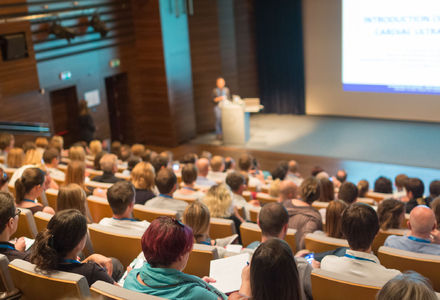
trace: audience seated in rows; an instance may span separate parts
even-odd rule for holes
[[[216,155],[215,157],[214,155],[210,162],[210,169],[207,176],[208,179],[214,182],[219,183],[225,182],[226,176],[227,175],[224,171],[224,166],[225,168],[224,162],[224,158],[221,156]]]
[[[435,216],[432,210],[428,206],[420,205],[412,209],[408,223],[408,228],[411,230],[407,236],[390,235],[385,241],[384,246],[420,253],[436,255],[440,255],[440,236],[438,232]],[[431,238],[432,235],[435,239]]]
[[[167,217],[159,217],[152,222],[142,237],[142,250],[147,261],[140,269],[135,269],[130,272],[124,283],[124,287],[135,291],[169,299],[179,299],[188,300],[193,299],[208,300],[227,299],[225,295],[209,284],[212,280],[205,277],[204,280],[196,276],[186,274],[182,272],[186,265],[193,245],[193,234],[191,229],[177,220]]]
[[[15,183],[16,203],[18,207],[22,208],[26,208],[32,211],[32,213],[36,213],[38,211],[42,211],[50,214],[54,214],[56,212],[52,208],[47,206],[45,207],[40,203],[38,202],[37,198],[41,197],[44,191],[45,178],[45,174],[41,169],[37,168],[27,168],[22,174],[21,178],[17,179]]]
[[[376,299],[379,300],[439,300],[431,285],[428,279],[415,272],[409,271],[396,276],[387,282],[382,288],[377,295]]]
[[[297,300],[304,299],[301,286],[301,280],[291,248],[285,241],[275,238],[267,241],[258,247],[252,257],[250,265],[244,268],[242,272],[242,283],[239,292],[231,295],[229,299],[233,300],[238,299],[242,300],[245,299],[267,300],[271,299],[290,300]]]
[[[379,229],[379,223],[377,215],[373,208],[366,204],[360,203],[354,203],[345,210],[342,216],[342,231],[347,240],[350,247],[342,257],[332,255],[328,255],[323,258],[320,265],[321,269],[337,273],[346,274],[355,278],[364,279],[373,279],[378,282],[383,282],[384,284],[390,279],[399,274],[398,270],[387,269],[381,265],[377,257],[371,253],[371,246],[376,235]]]
[[[175,191],[174,197],[189,197],[201,201],[205,195],[203,192],[199,191],[195,188],[195,184],[197,179],[197,169],[194,164],[190,163],[186,163],[181,170],[182,186],[181,188]]]
[[[156,196],[153,191],[155,187],[155,174],[153,166],[149,163],[145,162],[139,162],[133,169],[130,173],[131,181],[135,188],[135,204],[139,204],[144,205],[148,201]]]
[[[310,205],[316,200],[319,199],[320,193],[320,188],[318,179],[310,177],[303,181],[300,187],[300,199],[284,200],[283,205],[287,208],[289,215],[289,228],[297,229],[296,237],[297,245],[297,249],[300,250],[305,248],[304,238],[307,233],[311,233],[317,230],[322,230],[322,220],[320,212]]]
[[[119,178],[114,175],[118,170],[117,163],[117,159],[116,155],[112,154],[106,154],[101,158],[100,162],[101,168],[103,172],[103,174],[99,176],[94,177],[93,180],[94,181],[106,183],[116,183],[116,182],[124,180],[124,179]]]
[[[196,185],[200,187],[202,187],[206,189],[210,188],[212,186],[217,184],[216,182],[212,180],[207,177],[209,172],[209,160],[206,158],[201,158],[196,162],[196,166],[198,174],[196,181]]]
[[[187,203],[183,201],[175,199],[172,196],[176,189],[177,185],[177,178],[172,169],[168,168],[161,168],[157,174],[155,179],[155,183],[160,193],[159,195],[146,202],[144,206],[151,208],[167,209],[169,210],[176,211],[178,220],[179,218],[180,220],[187,205]]]
[[[22,236],[13,243],[10,241],[11,237],[17,230],[18,222],[20,215],[20,210],[16,208],[13,195],[8,192],[0,192],[0,219],[1,223],[0,228],[0,254],[4,255],[11,261],[17,258],[26,260],[29,257],[30,253],[25,251],[25,241]]]
[[[132,214],[135,202],[135,191],[134,186],[129,182],[125,181],[121,181],[116,183],[107,190],[107,199],[114,215],[110,218],[103,218],[98,224],[111,227],[126,230],[127,232],[141,236],[149,226],[149,222],[145,221],[146,220],[141,221],[134,219]]]
[[[85,217],[77,210],[70,209],[61,211],[54,215],[49,222],[46,230],[38,233],[31,251],[30,261],[36,265],[38,270],[44,273],[49,273],[56,270],[75,273],[82,275],[86,278],[90,287],[95,281],[101,280],[106,282],[113,283],[119,279],[123,273],[123,268],[121,264],[114,259],[108,258],[98,254],[93,254],[82,261],[79,261],[78,256],[85,246],[87,237],[87,222]]]
[[[57,198],[57,202],[56,207],[57,211],[68,209],[76,209],[82,213],[87,219],[87,223],[92,223],[92,218],[87,205],[86,198],[86,194],[84,190],[77,184],[72,183],[67,185],[60,187]]]
[[[396,229],[400,228],[401,224],[402,224],[405,217],[405,203],[402,202],[395,199],[389,198],[391,199],[386,199],[380,202],[378,206],[377,211],[380,227],[381,230],[385,231],[389,229]]]

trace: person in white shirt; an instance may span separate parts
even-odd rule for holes
[[[112,185],[113,186],[107,190],[107,198],[113,213],[112,218],[103,218],[99,223],[99,224],[119,229],[123,229],[130,233],[142,236],[150,223],[146,221],[140,221],[133,218],[132,214],[135,201],[135,191],[134,186],[129,182],[123,180]]]
[[[160,193],[159,195],[146,202],[145,205],[146,207],[162,209],[166,209],[176,211],[178,219],[181,219],[184,211],[188,204],[184,201],[178,200],[173,198],[173,193],[175,192],[177,185],[177,178],[172,169],[168,168],[161,168],[157,174],[155,179],[155,183]]]
[[[224,172],[225,165],[223,156],[215,156],[211,159],[210,163],[211,169],[208,173],[207,178],[217,183],[221,183],[225,182],[226,177],[227,173]]]
[[[58,149],[52,147],[44,151],[43,156],[43,160],[47,171],[52,178],[60,181],[64,181],[65,179],[65,173],[58,169],[57,166],[59,165],[60,159],[60,155]]]
[[[393,277],[400,274],[400,270],[388,269],[381,265],[379,259],[372,253],[371,246],[374,239],[379,229],[379,223],[377,214],[371,206],[361,203],[352,203],[344,212],[342,216],[342,231],[347,240],[350,247],[346,252],[344,256],[340,257],[333,255],[328,255],[321,260],[321,269],[343,274],[346,274],[355,278],[370,280],[375,282],[384,284]]]
[[[198,176],[196,181],[196,185],[199,186],[209,188],[212,186],[217,184],[217,183],[208,178],[207,177],[207,176],[209,172],[209,160],[206,158],[200,158],[196,163],[197,170],[198,172]]]

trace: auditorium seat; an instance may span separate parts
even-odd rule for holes
[[[196,197],[192,195],[173,195],[174,200],[175,199],[184,201],[188,203],[189,204],[193,203],[193,202],[197,201],[197,197]]]
[[[249,191],[243,191],[242,195],[244,199],[248,202],[251,200],[251,192]]]
[[[246,219],[245,208],[243,207],[237,207],[238,214],[244,219]]]
[[[8,267],[9,262],[7,257],[5,255],[1,254],[0,255],[0,299],[18,299],[22,296],[20,296],[20,292],[15,286],[12,280]]]
[[[70,159],[64,158],[62,158],[61,161],[62,162],[67,164],[59,164],[57,167],[57,168],[65,173],[67,172],[67,165],[70,161]]]
[[[38,233],[46,229],[49,222],[53,215],[43,212],[37,212],[34,214],[34,218]]]
[[[324,208],[326,209],[328,207],[329,203],[329,202],[314,201],[312,204],[312,207],[316,208],[318,210]]]
[[[112,300],[122,300],[126,299],[135,300],[156,300],[165,299],[158,297],[154,296],[129,290],[119,286],[102,281],[96,281],[90,288],[90,292],[93,299]]]
[[[321,252],[328,251],[336,249],[340,247],[349,247],[347,240],[343,239],[334,238],[328,237],[323,233],[310,233],[305,235],[305,247],[312,252],[318,253]]]
[[[193,249],[192,249],[186,266],[183,272],[189,274],[201,277],[205,276],[209,276],[210,266],[210,261],[220,258],[218,256],[217,249],[213,246],[206,245],[200,244],[194,244]]]
[[[248,186],[248,190],[251,192],[257,192],[257,190],[256,186]]]
[[[440,256],[417,253],[383,246],[378,249],[378,257],[382,265],[388,268],[395,269],[402,271],[412,270],[430,279],[434,289],[438,292],[440,292]]]
[[[33,214],[32,213],[29,209],[21,208],[20,207],[21,212],[20,213],[20,217],[19,217],[17,229],[15,233],[12,237],[16,237],[18,238],[23,236],[29,238],[34,239],[38,233]]]
[[[45,190],[46,197],[48,204],[48,206],[52,207],[56,212],[57,210],[57,203],[58,193],[59,191],[55,189],[50,189],[52,188]]]
[[[95,252],[109,257],[114,257],[120,260],[122,264],[126,267],[137,257],[142,250],[141,247],[141,236],[132,234],[125,230],[116,229],[111,227],[97,224],[88,224],[90,238],[92,243],[93,249]]]
[[[336,300],[345,299],[368,300],[374,300],[377,293],[381,288],[381,283],[377,283],[373,281],[368,281],[364,279],[356,279],[351,276],[327,271],[317,268],[319,269],[313,269],[311,276],[312,294],[314,300]]]
[[[377,204],[377,203],[374,199],[366,198],[357,198],[356,202],[364,203],[372,206],[376,206]]]
[[[109,189],[113,184],[109,183],[98,182],[94,181],[89,181],[85,182],[86,187],[97,188],[105,190]]]
[[[260,200],[261,205],[263,205],[267,203],[276,202],[278,202],[278,198],[270,196],[269,194],[263,193],[257,193],[256,198],[259,202]]]
[[[210,222],[210,226],[209,235],[211,239],[214,239],[227,237],[237,233],[236,230],[234,222],[232,220],[220,218],[211,218]]]
[[[390,198],[393,198],[393,194],[389,194],[383,193],[371,192],[371,191],[367,193],[365,197],[370,198],[377,202],[378,203],[380,203],[382,200]]]
[[[250,219],[251,222],[257,223],[258,217],[259,211],[260,213],[261,208],[257,207],[254,207],[249,209]]]
[[[377,255],[377,252],[380,247],[383,246],[385,241],[388,236],[393,235],[397,235],[401,236],[406,234],[409,231],[406,229],[389,229],[385,231],[379,230],[373,242],[372,247],[373,252]]]
[[[5,168],[4,171],[8,176],[10,179],[14,173],[17,169],[18,168]]]
[[[9,263],[9,269],[12,280],[16,288],[18,288],[22,294],[24,299],[83,299],[90,296],[90,293],[87,280],[84,276],[78,274],[66,272],[56,271],[43,275],[42,273],[35,270],[36,266],[26,261],[18,259],[16,259]]]
[[[135,204],[134,207],[133,212],[133,216],[138,219],[141,220],[145,220],[149,222],[151,222],[158,217],[163,216],[168,216],[173,218],[177,218],[177,214],[176,212],[172,210],[153,208],[148,208],[143,205],[137,204]]]
[[[100,220],[104,218],[109,217],[109,218],[113,216],[113,213],[107,199],[99,197],[94,196],[90,196],[88,197],[87,198],[87,203],[93,222],[98,223],[99,223]]]
[[[261,229],[260,229],[258,225],[254,223],[244,222],[243,222],[240,227],[240,231],[242,242],[243,247],[246,247],[251,243],[255,241],[261,241],[262,235]],[[285,240],[290,246],[294,254],[296,251],[296,242],[295,238],[296,230],[289,228],[286,235]]]
[[[8,190],[14,197],[15,198],[16,196],[15,187],[14,185],[10,185],[8,182]]]

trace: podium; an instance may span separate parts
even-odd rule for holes
[[[221,102],[222,119],[222,123],[223,141],[225,145],[244,145],[249,140],[250,136],[250,112],[259,112],[262,108],[261,104],[255,105],[253,102],[252,105],[247,105],[245,101],[240,100],[232,102],[228,100]]]

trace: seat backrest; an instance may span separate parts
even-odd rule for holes
[[[205,276],[209,276],[210,266],[210,261],[219,258],[218,255],[217,250],[214,246],[210,246],[201,244],[194,244],[193,249],[192,249],[186,266],[183,272],[189,274],[201,277]]]
[[[263,205],[267,203],[278,202],[278,198],[270,196],[269,194],[263,193],[257,193],[256,199]]]
[[[58,190],[52,189],[48,189],[45,191],[47,200],[48,201],[48,205],[54,209],[56,212],[57,210],[57,206]]]
[[[253,223],[247,222],[241,223],[240,230],[243,247],[246,247],[251,243],[255,241],[261,241],[262,235],[261,229],[260,229],[258,225]],[[296,251],[296,239],[295,241],[296,230],[288,228],[287,235],[286,234],[285,240],[290,246],[292,250],[293,253],[297,252]]]
[[[237,233],[236,230],[235,226],[234,221],[228,219],[218,218],[211,218],[210,221],[210,227],[209,234],[212,240],[213,239],[222,238],[230,236]]]
[[[164,209],[152,208],[148,208],[143,205],[137,204],[134,205],[133,216],[136,218],[142,220],[146,220],[149,222],[151,222],[158,217],[163,216],[168,216],[173,218],[177,218],[177,212],[172,210]]]
[[[102,281],[97,281],[90,287],[90,291],[93,299],[97,299],[110,300],[112,299],[117,300],[123,300],[127,299],[134,300],[154,300],[165,299],[158,297],[154,296],[129,290],[119,286]]]
[[[375,299],[376,295],[381,288],[381,284],[372,282],[370,283],[365,281],[364,279],[357,281],[352,278],[340,274],[322,270],[323,269],[313,269],[311,274],[312,294],[314,300],[336,300],[345,299],[368,300]]]
[[[97,223],[102,219],[107,217],[109,218],[113,216],[113,213],[107,199],[99,197],[94,196],[90,196],[88,197],[87,198],[87,203],[93,222]]]
[[[43,274],[35,270],[35,265],[23,260],[15,259],[9,265],[9,270],[14,284],[22,293],[22,299],[65,299],[69,298],[78,299],[84,299],[90,295],[90,293],[87,281],[85,277],[78,274],[67,272],[56,271],[50,274]]]
[[[17,230],[12,237],[23,237],[21,236],[27,237],[33,239],[35,238],[38,232],[34,218],[33,214],[32,213],[29,209],[21,208],[20,209],[21,211],[20,216],[18,222]]]
[[[314,201],[312,204],[312,208],[313,207],[319,210],[319,209],[326,208],[328,207],[329,203],[329,202]]]
[[[378,257],[382,265],[388,268],[395,269],[402,271],[412,270],[430,279],[434,289],[438,292],[440,292],[440,256],[424,254],[401,250],[383,246],[378,249]]]
[[[365,197],[370,198],[374,200],[378,203],[385,199],[392,198],[393,196],[393,194],[389,194],[373,192],[368,192]]]
[[[103,189],[105,190],[110,188],[113,184],[111,183],[106,183],[93,181],[89,181],[85,183],[86,186],[94,188],[98,188]]]
[[[257,207],[253,207],[249,209],[250,219],[251,222],[257,223],[258,219],[258,215],[261,209],[262,208]]]
[[[0,255],[0,294],[7,296],[5,297],[1,297],[1,299],[8,299],[14,296],[19,294],[18,288],[17,290],[14,285],[8,267],[9,262],[7,257],[5,255],[1,254]]]
[[[88,178],[89,176],[90,180],[94,180],[92,179],[98,176],[101,176],[103,173],[104,172],[100,170],[88,169],[86,171],[88,174]]]
[[[249,191],[243,191],[242,196],[248,203],[251,199],[251,192]]]
[[[383,246],[385,241],[388,236],[393,235],[397,235],[401,236],[406,234],[409,231],[406,229],[389,229],[385,231],[379,230],[379,231],[373,241],[372,248],[373,252],[377,255],[377,250],[378,252],[379,247]]]
[[[180,195],[177,194],[173,195],[173,197],[174,199],[184,201],[188,203],[189,204],[193,203],[193,202],[197,201],[197,197],[195,197],[191,195]]]
[[[322,234],[316,233],[310,233],[305,235],[305,247],[312,252],[322,252],[327,251],[334,250],[340,247],[349,247],[347,240],[335,238],[327,237],[325,234],[321,233]]]
[[[127,267],[136,256],[142,251],[141,246],[141,236],[137,235],[129,235],[126,231],[115,229],[110,227],[97,224],[88,224],[90,238],[95,252],[110,257],[114,257],[120,260],[124,267]]]
[[[43,212],[37,212],[34,214],[34,218],[35,222],[38,232],[40,232],[46,229],[49,222],[53,215]]]

